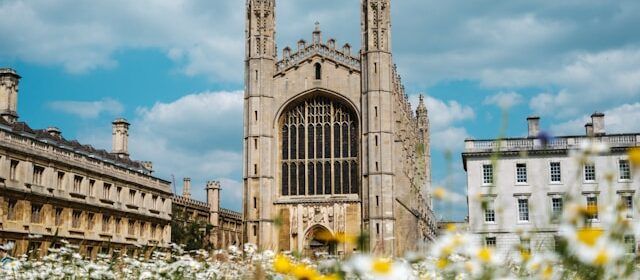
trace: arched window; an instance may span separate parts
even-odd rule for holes
[[[354,112],[342,104],[324,97],[314,97],[299,103],[282,114],[280,122],[281,153],[281,196],[304,196],[359,193],[358,145],[359,137],[358,123]]]
[[[322,74],[321,64],[319,63],[317,63],[314,65],[315,69],[315,78],[316,80],[320,80],[322,77],[321,78]]]

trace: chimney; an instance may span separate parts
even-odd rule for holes
[[[128,149],[128,134],[129,124],[125,118],[119,118],[112,122],[113,126],[112,127],[112,152],[122,158],[129,156]]]
[[[590,121],[589,123],[585,124],[585,130],[586,136],[591,137],[595,136],[594,135],[594,132],[593,125]]]
[[[48,127],[46,130],[47,133],[52,136],[56,138],[60,138],[61,136],[61,130],[57,127]]]
[[[528,137],[531,138],[537,138],[540,132],[540,117],[536,116],[531,116],[527,118],[528,124]]]
[[[219,181],[208,181],[206,189],[207,193],[207,202],[210,208],[210,222],[214,227],[219,225],[219,220],[220,195],[221,185]]]
[[[189,178],[184,178],[183,181],[183,192],[182,196],[186,198],[190,198],[191,196],[191,179]]]
[[[593,135],[596,136],[600,136],[605,135],[605,113],[596,112],[595,113],[591,115],[592,122],[593,126]]]
[[[21,77],[17,74],[15,70],[8,68],[0,68],[0,116],[8,122],[11,123],[15,122],[18,118],[17,109],[17,101],[18,89],[19,81]]]

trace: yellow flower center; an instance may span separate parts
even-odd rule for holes
[[[296,278],[300,280],[309,280],[316,279],[320,277],[320,274],[315,270],[314,269],[303,264],[298,264],[300,265],[297,265],[293,268],[292,275]]]
[[[595,246],[595,245],[601,236],[603,235],[603,231],[600,229],[587,228],[589,229],[582,229],[578,230],[577,234],[577,238],[580,242],[585,244],[591,247]]]
[[[392,271],[391,270],[392,263],[390,259],[382,258],[384,259],[378,259],[373,262],[373,268],[372,266],[373,271],[379,274],[388,274]]]
[[[551,279],[551,278],[553,275],[553,270],[552,266],[548,265],[547,265],[543,271],[543,273],[542,275],[544,279]]]
[[[275,272],[282,274],[286,274],[290,272],[292,270],[293,266],[293,265],[287,257],[281,255],[277,255],[274,260],[273,263],[273,267]]]
[[[527,250],[522,249],[521,252],[520,250],[522,260],[525,262],[529,260],[531,256],[531,253]]]
[[[449,232],[455,232],[457,230],[457,226],[454,224],[449,224],[446,226],[446,230]]]
[[[486,263],[490,262],[492,258],[492,253],[490,248],[485,247],[481,249],[480,249],[478,253],[477,254],[478,259]]]
[[[594,262],[595,265],[602,266],[606,265],[608,263],[609,257],[608,253],[603,249],[599,251],[596,257],[593,262]]]
[[[439,258],[437,262],[436,263],[436,267],[441,270],[447,267],[449,263],[448,259],[446,258]]]

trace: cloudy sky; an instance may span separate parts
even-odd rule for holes
[[[59,126],[66,138],[75,138],[102,148],[110,148],[110,120],[123,115],[132,122],[130,146],[134,159],[153,160],[158,176],[168,179],[176,177],[179,193],[182,177],[193,177],[195,197],[204,199],[203,182],[214,179],[223,181],[223,206],[240,210],[241,194],[241,164],[244,14],[245,0],[157,0],[153,1],[1,0],[0,8],[0,67],[14,67],[23,77],[20,87],[19,115],[34,127]],[[420,93],[426,94],[432,127],[434,185],[445,186],[460,194],[465,195],[466,181],[460,158],[464,138],[495,138],[503,122],[507,123],[509,136],[526,135],[526,116],[536,114],[542,116],[543,128],[554,134],[578,134],[593,111],[606,112],[608,132],[640,131],[640,1],[573,0],[557,1],[467,1],[393,0],[393,56],[412,100]],[[319,21],[326,37],[359,47],[359,0],[277,0],[278,45],[280,49],[310,35],[314,22]],[[439,206],[439,214],[447,218],[463,218],[468,212],[463,204]]]

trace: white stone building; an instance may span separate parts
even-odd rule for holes
[[[485,140],[466,140],[462,157],[467,176],[467,186],[470,232],[475,234],[479,243],[489,246],[495,246],[498,251],[505,253],[519,245],[534,251],[555,246],[558,229],[558,216],[562,211],[567,193],[577,197],[587,206],[598,210],[591,220],[593,226],[598,227],[600,223],[598,215],[602,210],[602,206],[608,198],[627,205],[629,219],[640,219],[634,211],[640,179],[639,172],[634,173],[628,160],[627,153],[630,148],[640,146],[640,133],[626,134],[605,134],[604,114],[596,113],[592,115],[592,122],[585,125],[586,135],[562,136],[546,140],[540,133],[538,117],[528,117],[529,137]],[[593,161],[583,165],[571,157],[572,150],[577,150],[586,141],[602,142],[611,147],[611,152],[593,157]],[[635,252],[637,238],[630,234],[627,238],[629,252]],[[607,176],[613,176],[612,188],[609,188]]]

